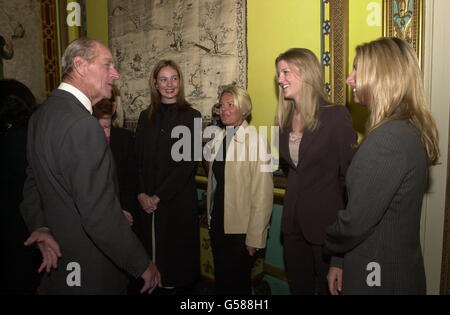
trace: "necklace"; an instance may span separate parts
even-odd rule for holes
[[[295,143],[299,143],[301,141],[302,137],[302,135],[296,135],[291,132],[289,135],[289,141]]]

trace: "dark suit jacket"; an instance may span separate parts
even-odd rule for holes
[[[290,166],[288,177],[288,183],[284,200],[284,207],[282,217],[281,229],[283,233],[294,233],[301,229],[307,241],[317,245],[323,244],[325,237],[325,228],[336,220],[337,211],[344,208],[344,178],[354,153],[353,147],[356,143],[356,136],[347,108],[342,106],[321,106],[318,128],[311,132],[304,132],[300,145],[298,167],[294,165],[290,157],[289,148],[289,131],[281,131],[280,140],[280,153]]]
[[[337,222],[328,228],[326,246],[335,254],[343,256],[343,260],[334,258],[331,265],[343,268],[343,294],[426,294],[426,286],[424,266],[420,242],[420,225],[422,200],[427,184],[427,158],[425,150],[417,131],[404,120],[395,120],[383,124],[368,135],[359,148],[349,168],[347,177],[348,203],[345,211],[339,211]],[[380,285],[374,285],[377,276]],[[367,278],[375,281],[368,285]],[[378,268],[374,267],[372,263],[378,263]],[[378,274],[370,274],[379,270]]]
[[[131,131],[121,128],[111,127],[110,132],[110,147],[115,161],[117,172],[119,187],[119,198],[123,209],[133,213],[137,206],[137,169],[134,139],[134,135]]]
[[[119,188],[119,198],[122,209],[131,213],[134,219],[134,222],[132,228],[136,233],[140,233],[140,220],[137,219],[139,215],[139,204],[137,199],[138,189],[138,176],[136,155],[135,148],[134,134],[130,131],[122,128],[111,127],[110,132],[110,146],[115,163],[117,172],[117,176]]]
[[[102,129],[97,121],[71,93],[56,89],[33,115],[30,121],[28,131],[27,157],[29,162],[28,175],[24,188],[24,199],[20,209],[31,232],[40,227],[48,227],[61,247],[62,257],[59,261],[57,270],[53,270],[43,278],[42,286],[45,292],[51,294],[118,294],[126,292],[127,279],[122,269],[136,278],[144,272],[149,262],[147,254],[130,227],[122,213],[118,197],[114,162]],[[81,271],[81,286],[69,286],[66,280],[73,270],[66,270],[71,262],[79,264]]]

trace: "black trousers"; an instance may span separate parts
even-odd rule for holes
[[[246,234],[226,234],[210,230],[211,245],[214,260],[215,278],[215,284],[216,294],[221,295],[251,295],[252,291],[251,282],[251,271],[254,261],[253,257],[248,254],[245,243]]]
[[[326,277],[328,272],[330,257],[324,254],[322,245],[316,245],[312,244],[305,239],[300,229],[299,229],[298,233],[283,234],[284,246],[284,251],[287,268],[288,277],[291,283],[291,290],[293,295],[312,295],[317,293],[322,294],[329,294],[327,279]],[[316,282],[318,286],[319,293],[316,291]]]

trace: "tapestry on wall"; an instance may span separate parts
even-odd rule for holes
[[[179,64],[183,73],[186,98],[199,110],[206,121],[211,117],[212,106],[217,103],[219,88],[224,85],[235,83],[245,88],[247,84],[246,8],[246,0],[207,0],[203,1],[191,0],[109,0],[109,34],[110,44],[117,68],[121,75],[118,85],[121,95],[121,102],[125,112],[126,126],[133,130],[140,111],[148,106],[150,101],[149,78],[154,65],[161,59],[171,59]]]
[[[0,0],[0,46],[1,51],[0,58],[0,77],[16,79],[28,86],[36,98],[38,102],[44,101],[45,96],[44,65],[43,60],[42,37],[40,1],[36,0],[20,0],[14,1],[4,0]]]

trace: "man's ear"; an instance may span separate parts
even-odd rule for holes
[[[84,76],[86,69],[87,62],[82,57],[78,56],[77,55],[74,59],[73,64],[74,71],[76,71],[80,76]]]

